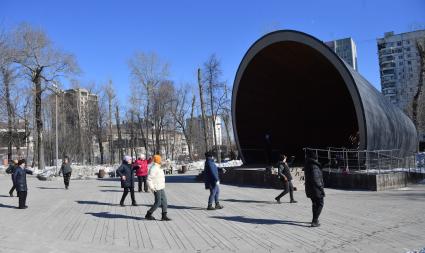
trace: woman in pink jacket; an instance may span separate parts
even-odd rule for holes
[[[141,192],[142,192],[142,184],[143,182],[145,192],[148,192],[148,188],[146,180],[147,180],[148,170],[148,160],[145,159],[145,155],[141,154],[137,160],[135,161],[133,166],[138,167],[136,171],[136,175],[138,179],[138,191]]]

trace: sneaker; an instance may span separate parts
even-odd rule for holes
[[[295,200],[291,200],[290,203],[297,203],[299,202]]]
[[[123,204],[121,201],[120,206],[124,207],[125,206],[124,203]]]
[[[135,203],[132,203],[132,206],[138,206],[137,203],[133,202]]]
[[[276,196],[275,200],[276,200],[278,204],[281,204],[280,198],[279,200]]]
[[[163,213],[162,215],[162,219],[160,220],[165,221],[171,221],[171,220],[167,215],[167,213]]]
[[[207,210],[215,210],[215,208],[211,205],[213,204],[209,204],[207,208]]]
[[[13,192],[9,192],[10,197],[14,197]]]

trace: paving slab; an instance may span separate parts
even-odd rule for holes
[[[301,188],[295,192],[295,197],[299,202],[295,204],[289,204],[289,197],[284,196],[282,204],[278,204],[273,200],[280,190],[262,188],[221,185],[221,204],[225,206],[223,210],[207,211],[206,206],[208,194],[202,183],[194,182],[194,175],[167,175],[166,191],[169,205],[169,215],[173,220],[169,222],[144,220],[144,216],[154,199],[152,193],[136,193],[137,207],[131,206],[129,195],[124,208],[118,205],[122,192],[119,181],[110,179],[100,180],[72,180],[70,190],[64,190],[62,180],[40,181],[29,175],[28,209],[24,210],[15,209],[18,199],[7,195],[11,185],[10,176],[0,174],[0,253],[19,252],[157,252],[404,252],[425,247],[425,185],[414,185],[406,188],[381,192],[353,191],[326,189],[325,205],[320,221],[322,226],[318,228],[310,228],[311,214],[311,203]],[[160,209],[153,215],[160,219]]]

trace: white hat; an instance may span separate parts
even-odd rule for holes
[[[130,163],[132,159],[130,156],[126,155],[126,157],[125,155],[123,160],[128,161],[126,162]]]

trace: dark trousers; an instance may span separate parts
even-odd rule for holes
[[[324,205],[324,198],[311,198],[312,203],[313,221],[313,222],[317,222],[321,212]]]
[[[24,208],[26,205],[27,191],[19,191],[17,192],[19,199],[19,208]]]
[[[132,187],[130,188],[124,188],[124,191],[121,199],[120,204],[124,204],[125,198],[127,197],[129,190],[130,192],[130,194],[133,205],[134,204],[136,203],[135,199],[134,188]]]
[[[219,185],[216,184],[213,188],[213,186],[210,186],[210,193],[208,203],[208,205],[212,205],[213,201],[215,201],[215,203],[219,203],[219,194],[220,192]]]
[[[12,195],[14,190],[16,189],[15,185],[12,185],[11,190],[10,188],[9,194]]]
[[[146,183],[147,177],[148,176],[137,176],[138,180],[138,191],[141,192],[142,190],[142,183],[144,187],[144,191],[147,192],[148,190],[147,181]]]
[[[67,173],[63,175],[64,181],[65,186],[68,187],[69,185],[70,180],[71,176],[71,172]]]
[[[160,205],[162,208],[162,213],[167,213],[167,209],[168,205],[165,190],[163,189],[155,192],[154,193],[155,200],[154,205],[150,208],[148,212],[151,213],[153,213]]]
[[[291,181],[282,182],[284,183],[284,191],[275,198],[279,200],[281,199],[281,198],[289,192],[290,194],[290,200],[294,200],[293,193],[293,185]]]

